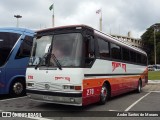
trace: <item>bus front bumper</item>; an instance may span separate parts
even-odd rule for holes
[[[30,99],[42,102],[52,103],[61,104],[69,105],[82,106],[82,93],[72,93],[74,92],[70,93],[54,92],[43,91],[31,90],[27,90],[27,94]]]

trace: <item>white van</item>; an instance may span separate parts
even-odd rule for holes
[[[158,64],[156,65],[148,65],[148,71],[160,71],[160,65]]]

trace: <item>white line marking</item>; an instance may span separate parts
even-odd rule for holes
[[[153,92],[160,93],[160,91],[149,91],[151,92],[155,93]]]
[[[128,111],[140,101],[151,93],[152,92],[150,92],[146,94],[136,101],[125,110],[126,111]]]
[[[0,100],[2,103],[2,101],[6,101],[18,99],[25,98],[29,96],[25,96],[23,97],[12,98],[8,99]]]
[[[119,111],[117,110],[108,110],[111,111]]]

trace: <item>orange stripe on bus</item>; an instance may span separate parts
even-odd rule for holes
[[[105,77],[107,78],[98,78],[84,79],[83,82],[83,89],[94,87],[102,86],[105,81],[108,81],[111,85],[114,84],[118,84],[130,82],[134,82],[138,80],[140,77],[141,76],[127,76],[129,77],[124,77],[110,78]]]
[[[124,84],[130,82],[136,82],[140,79],[138,78],[145,79],[145,77],[148,77],[148,69],[146,69],[141,75],[131,76],[127,76],[123,77],[125,76],[121,77],[119,76],[112,78],[106,78],[108,77],[100,78],[90,78],[90,79],[88,78],[83,80],[83,89],[94,87],[102,86],[105,81],[108,81],[111,85],[114,84],[119,84],[123,83]]]

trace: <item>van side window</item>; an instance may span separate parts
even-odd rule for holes
[[[33,42],[32,38],[33,39],[31,36],[26,36],[23,41],[17,53],[15,58],[18,59],[24,58],[25,57],[29,57],[30,55],[31,50]]]

